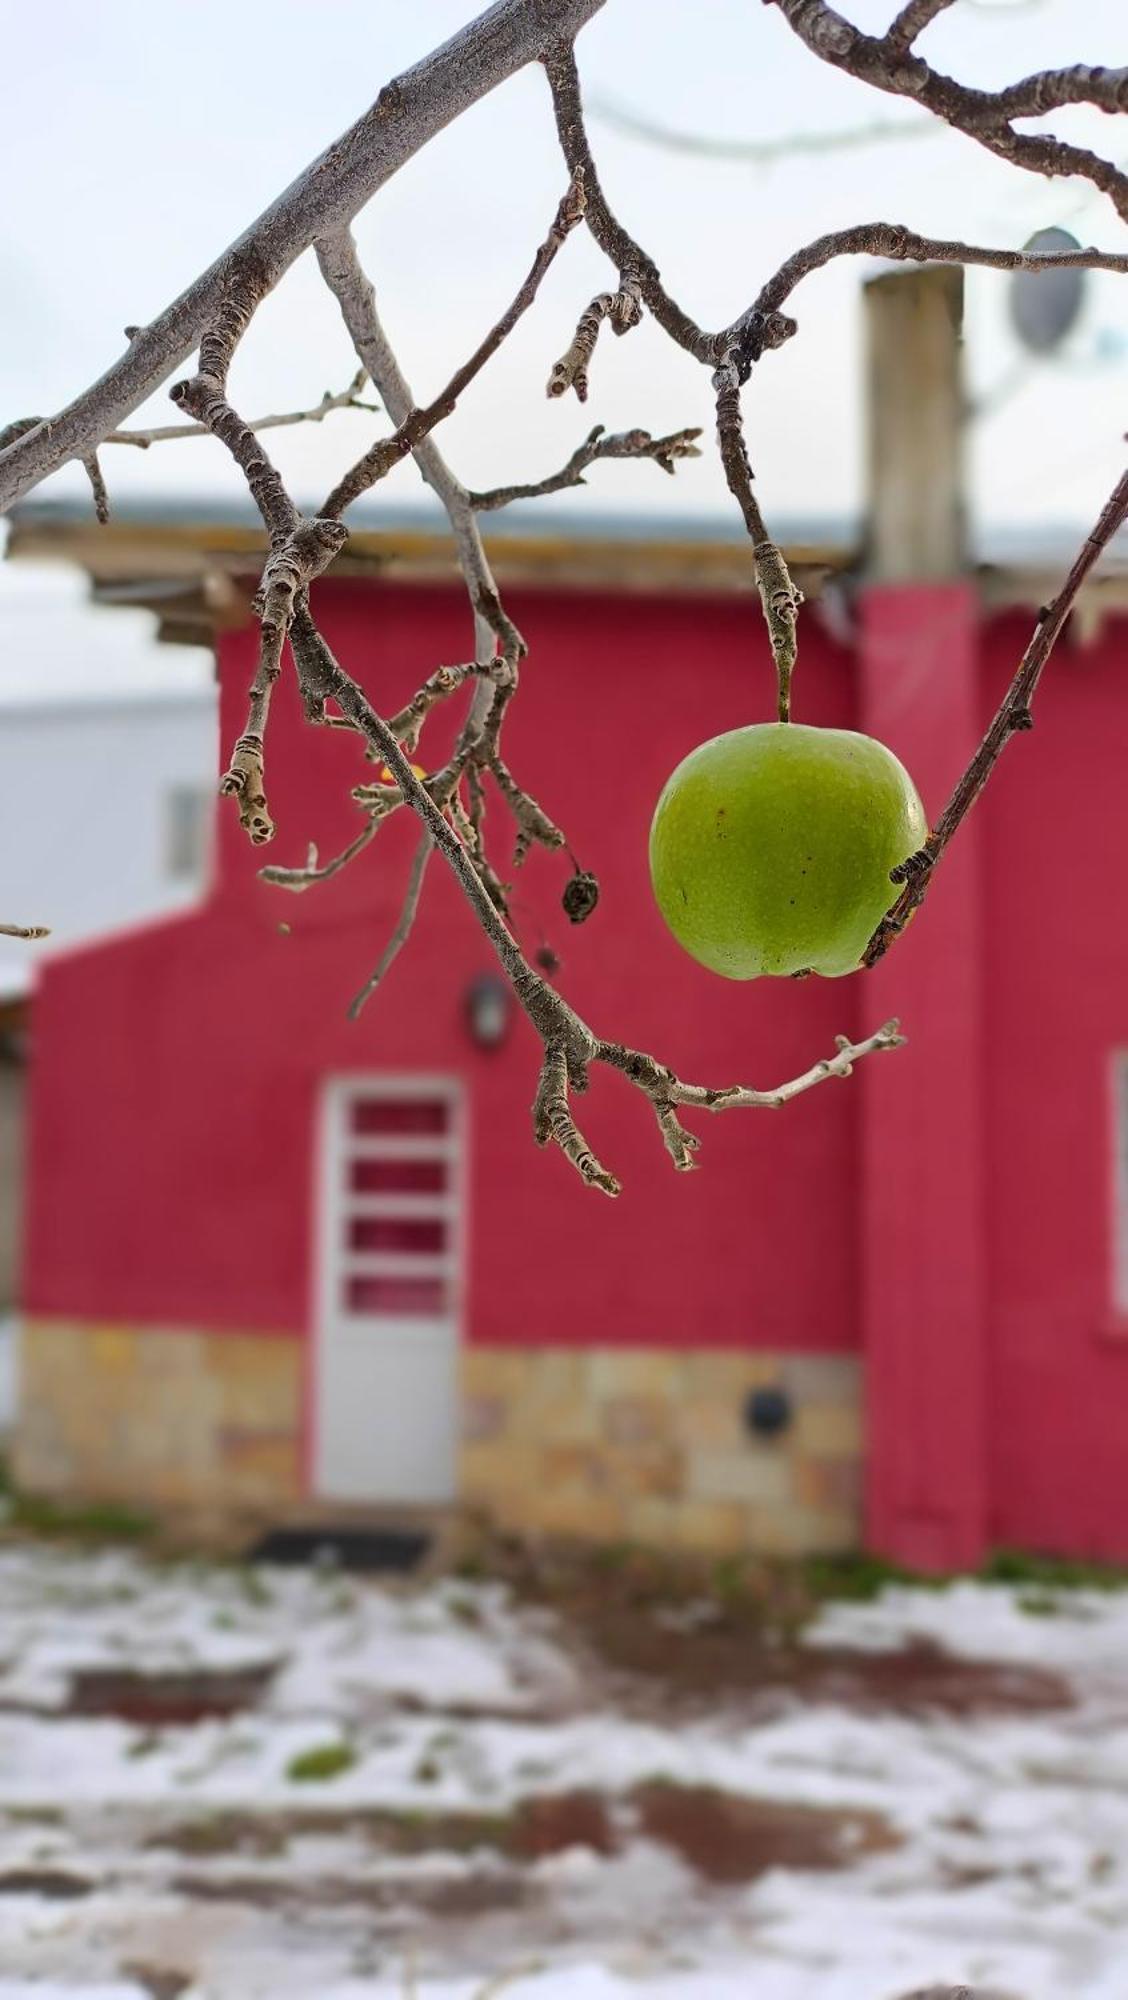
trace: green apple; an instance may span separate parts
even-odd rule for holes
[[[707,968],[735,980],[811,971],[835,978],[857,969],[867,941],[900,892],[889,872],[922,846],[928,831],[923,805],[907,771],[883,744],[860,733],[785,723],[768,723],[738,729],[701,744],[675,769],[658,800],[650,835],[650,865],[655,896],[667,925],[684,949]]]

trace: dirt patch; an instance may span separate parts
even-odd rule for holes
[[[47,1867],[26,1866],[0,1872],[0,1895],[33,1895],[49,1900],[74,1900],[90,1895],[96,1886],[93,1881],[66,1870]]]
[[[174,1893],[197,1902],[235,1903],[264,1910],[310,1908],[320,1911],[349,1906],[377,1911],[428,1910],[444,1917],[472,1918],[519,1909],[528,1903],[535,1892],[516,1871],[484,1872],[462,1876],[412,1877],[411,1881],[383,1880],[373,1874],[324,1876],[285,1881],[251,1873],[215,1875],[184,1873],[173,1878],[169,1886]]]
[[[1075,1697],[1065,1679],[1044,1669],[1006,1663],[960,1659],[923,1638],[893,1652],[875,1653],[860,1650],[765,1643],[764,1636],[722,1616],[702,1629],[672,1632],[658,1617],[633,1615],[611,1607],[585,1621],[582,1631],[595,1668],[616,1676],[615,1696],[631,1706],[631,1690],[619,1683],[628,1675],[652,1702],[696,1712],[725,1702],[798,1700],[829,1703],[865,1713],[976,1715],[1042,1712],[1072,1706]]]
[[[483,1540],[479,1573],[506,1581],[521,1601],[555,1613],[555,1639],[579,1655],[580,1673],[589,1690],[627,1710],[669,1719],[730,1704],[752,1705],[758,1716],[789,1699],[840,1704],[857,1712],[966,1715],[1047,1711],[1073,1706],[1074,1695],[1064,1678],[1038,1667],[962,1659],[923,1637],[891,1653],[803,1645],[802,1632],[829,1597],[852,1594],[845,1585],[877,1583],[863,1557],[856,1579],[845,1566],[741,1557],[712,1561],[638,1547],[598,1548],[496,1535]]]
[[[119,1668],[80,1668],[72,1674],[64,1715],[108,1717],[148,1727],[191,1724],[207,1719],[227,1717],[254,1707],[266,1692],[278,1670],[279,1662],[273,1661],[246,1668],[146,1672]]]
[[[580,1844],[607,1856],[617,1849],[608,1800],[597,1792],[529,1795],[510,1810],[495,1813],[402,1811],[374,1808],[292,1810],[259,1814],[235,1811],[218,1812],[175,1823],[151,1833],[145,1844],[151,1849],[166,1849],[194,1859],[235,1855],[267,1859],[283,1854],[292,1840],[304,1837],[361,1836],[373,1849],[402,1858],[445,1853],[467,1854],[481,1848],[520,1862],[534,1861]]]
[[[292,1838],[360,1835],[377,1852],[400,1859],[488,1853],[514,1871],[492,1869],[478,1890],[474,1874],[443,1886],[443,1896],[466,1896],[483,1909],[505,1907],[506,1883],[519,1882],[522,1867],[578,1846],[611,1858],[641,1834],[671,1849],[702,1877],[717,1885],[750,1882],[774,1866],[824,1870],[850,1866],[864,1856],[897,1848],[901,1838],[881,1814],[861,1808],[821,1808],[654,1780],[617,1797],[590,1791],[526,1796],[508,1813],[353,1811],[255,1815],[230,1813],[178,1824],[151,1835],[147,1844],[201,1859],[228,1855],[269,1859],[283,1853]],[[183,1892],[225,1899],[283,1902],[297,1892],[290,1886],[251,1875],[182,1876]],[[326,1892],[330,1900],[371,1902],[385,1893],[368,1878],[338,1878]]]
[[[775,1866],[803,1870],[826,1870],[846,1867],[864,1856],[897,1848],[901,1840],[881,1814],[865,1810],[824,1808],[734,1795],[713,1788],[654,1783],[637,1788],[631,1797],[641,1831],[678,1853],[698,1874],[717,1884],[748,1883]]]

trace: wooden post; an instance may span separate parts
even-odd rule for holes
[[[925,909],[865,983],[866,1018],[898,1014],[910,1040],[899,1075],[894,1063],[858,1080],[861,1103],[862,1310],[867,1389],[867,1541],[873,1550],[922,1571],[974,1567],[984,1556],[990,1519],[987,1443],[988,1325],[983,1071],[981,821],[974,813],[938,873]],[[958,267],[930,266],[891,271],[866,285],[870,461],[868,560],[859,617],[859,723],[904,760],[934,818],[980,736],[980,610],[966,569],[960,328],[964,276]]]
[[[893,270],[865,285],[869,456],[867,580],[876,583],[940,581],[964,574],[966,554],[966,526],[963,494],[964,420],[961,349],[964,278],[961,266],[934,265]]]

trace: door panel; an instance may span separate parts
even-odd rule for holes
[[[462,1272],[463,1107],[457,1085],[441,1080],[400,1077],[335,1078],[327,1085],[322,1124],[319,1315],[316,1337],[314,1488],[322,1498],[426,1504],[447,1501],[454,1495],[457,1374]]]

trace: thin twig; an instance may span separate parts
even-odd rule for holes
[[[980,794],[1011,735],[1033,728],[1031,703],[1043,669],[1065,625],[1081,585],[1118,529],[1128,520],[1128,474],[1124,472],[1091,532],[1086,538],[1057,596],[1043,611],[1008,690],[981,743],[923,848],[892,872],[891,880],[905,883],[897,902],[875,931],[862,957],[867,968],[878,962],[899,935],[926,894],[937,865],[952,838]]]
[[[23,940],[40,940],[50,935],[50,927],[39,925],[21,925],[5,922],[0,922],[0,935]]]
[[[64,410],[12,443],[0,459],[0,515],[47,475],[72,458],[83,458],[145,401],[194,350],[231,289],[241,257],[251,250],[259,257],[269,290],[312,243],[340,232],[394,174],[456,116],[543,53],[549,41],[576,34],[601,8],[605,0],[555,0],[547,11],[541,0],[493,0],[478,16],[413,67],[387,83],[362,117],[314,160],[237,240],[153,321],[132,331],[127,352]]]
[[[318,404],[308,409],[246,420],[246,427],[255,434],[270,429],[321,423],[330,413],[345,409],[377,414],[380,406],[363,400],[360,393],[367,378],[367,370],[360,368],[344,392],[326,392]],[[207,425],[199,422],[183,425],[158,426],[142,430],[120,430],[112,432],[102,441],[106,444],[130,446],[145,450],[156,444],[211,435]]]
[[[399,919],[372,974],[352,1000],[348,1009],[348,1019],[355,1020],[409,937],[417,913],[427,866],[433,847],[430,832],[424,828],[412,862]]]
[[[311,842],[306,866],[302,868],[289,868],[271,863],[259,870],[259,878],[269,884],[300,892],[330,878],[346,866],[369,844],[378,828],[379,820],[373,816],[357,836],[341,851],[324,864],[319,864],[317,849]]]
[[[603,425],[596,425],[559,471],[539,481],[469,492],[468,501],[476,512],[494,511],[517,501],[540,497],[586,483],[583,476],[590,465],[604,459],[650,459],[672,476],[680,460],[702,456],[696,441],[702,434],[700,428],[692,427],[658,438],[641,429],[606,435]]]
[[[683,1103],[714,1111],[739,1106],[770,1108],[830,1077],[848,1074],[851,1063],[869,1052],[899,1046],[900,1039],[892,1022],[859,1045],[839,1039],[837,1053],[790,1083],[762,1093],[740,1085],[717,1088],[681,1084],[674,1072],[645,1054],[599,1038],[546,979],[526,961],[461,836],[431,792],[428,781],[420,780],[389,728],[322,639],[317,656],[317,694],[323,702],[331,699],[380,752],[406,803],[418,814],[434,846],[443,855],[468,899],[513,988],[515,997],[543,1042],[544,1058],[534,1105],[534,1133],[540,1143],[554,1142],[588,1185],[614,1196],[621,1186],[615,1175],[602,1166],[571,1115],[569,1093],[587,1088],[589,1067],[597,1061],[617,1069],[652,1101],[664,1141],[679,1167],[685,1167],[694,1144],[688,1135],[675,1136],[672,1107]]]
[[[815,270],[844,255],[866,255],[913,262],[959,263],[1008,271],[1020,270],[1037,272],[1061,268],[1088,268],[1128,274],[1128,254],[1106,252],[1090,247],[1067,251],[1045,252],[971,245],[961,241],[926,237],[898,224],[874,222],[828,233],[792,254],[760,291],[745,319],[777,312],[797,285]]]
[[[572,389],[581,403],[586,401],[588,390],[588,369],[602,324],[609,321],[615,333],[620,336],[638,325],[642,315],[641,296],[637,273],[621,274],[620,283],[615,293],[604,292],[593,298],[579,320],[571,342],[564,355],[554,364],[547,383],[547,396],[557,398]]]
[[[321,512],[326,518],[336,518],[363,493],[380,480],[455,409],[459,396],[487,363],[532,304],[544,276],[570,232],[580,223],[584,212],[583,171],[576,171],[526,278],[508,308],[431,404],[408,411],[391,437],[379,441],[343,476],[329,495]]]

